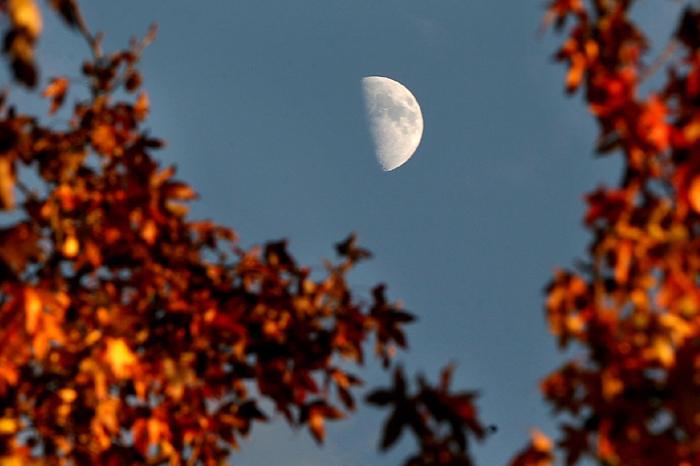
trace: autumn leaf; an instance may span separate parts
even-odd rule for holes
[[[93,147],[99,152],[106,155],[112,155],[117,145],[116,136],[114,128],[107,124],[100,124],[93,130],[91,138]]]
[[[50,0],[50,4],[60,15],[67,24],[72,27],[78,27],[82,22],[82,17],[77,5],[76,0]]]
[[[38,324],[42,311],[42,302],[37,291],[31,288],[25,288],[24,293],[25,326],[27,333],[33,334],[36,332]]]
[[[690,204],[693,209],[696,213],[700,213],[700,175],[696,175],[692,180],[689,187],[688,192],[688,196]]]
[[[552,448],[552,442],[548,437],[538,430],[534,429],[531,434],[532,438],[532,444],[534,449],[541,452],[549,452]]]
[[[14,190],[15,182],[15,177],[12,162],[7,156],[0,156],[0,209],[5,210],[13,209],[15,204]]]
[[[186,201],[196,199],[197,195],[195,191],[188,185],[184,183],[180,182],[166,182],[162,187],[164,197],[180,201]]]
[[[131,370],[137,359],[136,355],[131,350],[124,339],[107,338],[106,341],[107,348],[106,346],[105,358],[115,376],[119,378],[123,378],[127,377],[131,374]]]
[[[68,258],[75,258],[79,251],[79,243],[75,236],[70,235],[66,238],[62,245],[61,250],[64,256]]]
[[[9,362],[5,361],[0,361],[0,382],[4,382],[0,386],[0,388],[3,384],[16,385],[18,381],[19,374],[15,367],[13,367]]]
[[[650,360],[660,362],[662,365],[667,367],[672,365],[675,360],[675,352],[671,343],[667,340],[661,337],[659,337],[654,339],[650,347],[647,349],[646,353]]]
[[[552,444],[551,440],[537,429],[533,429],[531,433],[531,440],[528,446],[521,450],[509,464],[509,466],[549,466],[553,465]]]
[[[53,78],[42,94],[43,96],[51,99],[51,105],[49,111],[50,116],[53,114],[59,109],[63,103],[67,92],[69,83],[67,78],[62,77],[58,78]]]
[[[66,403],[70,403],[74,402],[77,398],[78,394],[77,394],[76,390],[75,390],[71,388],[63,388],[65,389],[61,389],[58,393],[60,398]]]
[[[154,244],[156,239],[157,233],[157,228],[156,223],[152,220],[147,220],[143,226],[141,230],[141,237],[149,244]]]
[[[38,79],[38,71],[34,61],[34,40],[25,29],[21,29],[8,32],[5,37],[5,44],[4,51],[9,57],[14,78],[23,84],[31,88],[35,87]]]
[[[380,444],[380,448],[383,450],[390,448],[399,438],[408,419],[406,411],[397,408],[391,413],[386,422],[383,429],[383,433]]]
[[[134,444],[138,451],[142,454],[146,454],[148,449],[150,440],[149,436],[148,427],[148,419],[140,418],[134,422],[131,428],[131,434],[133,438]]]
[[[2,417],[4,418],[0,418],[0,435],[4,435],[13,434],[19,429],[19,424],[16,419],[7,417]]]
[[[34,40],[40,35],[42,28],[42,19],[40,10],[34,0],[8,0],[7,7],[11,22],[17,28],[27,31]]]
[[[622,241],[617,250],[617,255],[615,269],[615,278],[618,283],[626,283],[629,275],[629,269],[632,261],[633,249],[633,244],[629,241]]]
[[[584,74],[586,64],[586,60],[582,54],[578,53],[570,57],[571,61],[569,70],[566,76],[566,90],[570,93],[575,91],[581,84]]]
[[[325,432],[324,425],[325,419],[322,413],[317,410],[312,410],[309,415],[308,425],[310,430],[313,435],[314,439],[319,443],[323,442],[325,436]]]
[[[150,108],[150,102],[147,93],[144,91],[142,91],[137,98],[134,107],[135,117],[139,120],[144,120],[147,116],[149,112]]]
[[[663,100],[659,96],[653,95],[644,106],[639,119],[639,130],[655,148],[658,151],[664,151],[668,148],[670,139],[670,127],[666,121],[668,110]]]

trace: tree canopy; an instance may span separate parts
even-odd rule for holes
[[[541,389],[546,401],[562,419],[557,446],[537,432],[531,444],[512,465],[553,465],[553,450],[559,450],[565,465],[580,464],[585,458],[601,465],[649,466],[656,465],[690,466],[700,463],[700,291],[698,287],[700,208],[700,10],[689,5],[683,9],[673,35],[658,57],[649,58],[650,44],[644,30],[633,20],[632,11],[636,2],[627,0],[602,1],[557,0],[550,2],[544,21],[566,36],[555,58],[566,65],[565,87],[568,94],[581,93],[599,127],[596,150],[601,156],[622,155],[623,171],[617,186],[601,186],[586,195],[588,208],[583,221],[593,237],[585,258],[573,269],[559,271],[547,288],[546,313],[550,327],[561,348],[577,347],[580,351],[542,381]],[[648,82],[653,74],[658,74],[659,85]]]
[[[284,241],[271,241],[258,248],[242,249],[233,230],[212,221],[192,219],[187,206],[198,194],[153,156],[165,143],[144,129],[150,106],[138,67],[144,50],[155,37],[156,27],[121,51],[103,51],[101,36],[90,30],[74,0],[49,0],[44,8],[34,0],[3,0],[0,10],[8,19],[4,33],[4,55],[17,85],[41,92],[48,101],[47,116],[60,112],[68,116],[64,125],[52,124],[0,100],[0,351],[0,464],[221,464],[229,460],[241,437],[279,413],[292,427],[304,427],[321,444],[327,422],[347,417],[356,407],[360,367],[368,357],[379,359],[391,377],[389,387],[372,387],[364,402],[389,410],[378,445],[390,449],[404,432],[411,432],[418,446],[405,465],[471,465],[470,444],[492,431],[478,419],[474,391],[452,391],[452,366],[446,366],[435,384],[418,375],[413,383],[393,358],[397,350],[407,347],[405,327],[414,317],[386,297],[384,284],[376,285],[369,300],[359,298],[347,281],[348,271],[371,256],[352,234],[335,245],[337,256],[320,275],[295,260]],[[605,466],[700,465],[700,9],[689,5],[683,10],[672,38],[658,57],[651,57],[646,33],[632,20],[633,0],[551,0],[543,21],[565,37],[554,58],[566,65],[565,91],[583,98],[599,129],[595,147],[600,156],[622,156],[623,170],[618,184],[598,187],[586,195],[585,225],[592,237],[587,253],[573,268],[558,271],[546,289],[545,315],[561,349],[575,348],[574,354],[541,382],[542,395],[561,422],[556,441],[535,429],[530,442],[513,459],[510,466],[549,466],[558,459],[568,466],[590,461]],[[45,14],[56,14],[88,43],[90,54],[83,63],[80,80],[56,75],[44,86],[34,52]],[[79,85],[88,92],[70,94]],[[663,76],[651,85],[650,75]]]
[[[233,229],[189,217],[187,203],[197,197],[191,186],[175,177],[175,167],[162,165],[151,155],[165,144],[141,127],[150,110],[138,66],[143,50],[155,38],[156,27],[121,51],[104,52],[100,36],[91,32],[74,0],[50,0],[46,12],[33,0],[9,0],[0,3],[10,22],[4,36],[4,51],[16,81],[33,90],[39,83],[39,66],[34,59],[34,47],[42,31],[42,14],[56,14],[86,40],[92,55],[82,63],[82,81],[76,83],[64,76],[53,77],[42,92],[49,102],[48,115],[65,110],[70,116],[64,128],[53,126],[4,102],[0,107],[0,205],[8,220],[0,229],[0,457],[1,464],[218,464],[226,461],[242,436],[249,434],[255,423],[268,422],[272,413],[264,412],[263,402],[295,427],[305,426],[319,443],[323,441],[325,421],[341,419],[355,408],[355,388],[363,382],[350,368],[364,363],[369,343],[385,368],[393,370],[393,386],[371,392],[367,402],[392,409],[380,446],[389,448],[406,428],[413,432],[420,448],[409,464],[471,464],[467,451],[467,437],[482,437],[486,431],[476,419],[472,392],[450,392],[450,367],[435,387],[420,377],[415,390],[409,390],[402,370],[391,362],[395,351],[406,346],[404,327],[414,317],[386,299],[384,285],[375,287],[369,302],[360,299],[347,287],[346,274],[370,253],[358,245],[354,234],[335,245],[339,260],[325,265],[325,275],[317,279],[291,256],[284,241],[269,242],[260,248],[240,249]],[[88,98],[76,98],[72,109],[63,109],[73,85],[88,87]],[[19,174],[33,172],[35,180],[28,182]]]

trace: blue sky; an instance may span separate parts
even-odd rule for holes
[[[500,429],[474,451],[480,465],[501,465],[526,442],[531,426],[553,434],[555,426],[539,396],[536,383],[561,361],[543,318],[543,289],[556,266],[567,266],[585,253],[587,236],[580,222],[584,209],[582,194],[603,182],[614,183],[620,173],[617,160],[591,158],[595,129],[579,98],[565,99],[562,90],[563,69],[550,60],[556,44],[552,34],[537,38],[544,3],[539,1],[436,0],[300,0],[232,1],[131,0],[116,2],[82,2],[90,27],[106,32],[106,48],[119,48],[133,35],[142,35],[153,20],[161,26],[156,42],[146,51],[142,68],[153,108],[148,127],[170,144],[159,159],[178,166],[180,177],[190,182],[202,196],[193,213],[234,227],[246,246],[284,237],[299,260],[320,268],[323,258],[333,258],[333,244],[353,230],[376,257],[352,274],[351,282],[362,296],[378,281],[387,282],[390,298],[403,301],[420,319],[410,330],[411,350],[398,358],[408,369],[435,376],[440,366],[453,360],[458,366],[454,385],[483,392],[479,402],[483,421]],[[282,424],[256,429],[233,460],[233,465],[397,465],[411,443],[390,454],[375,453],[382,414],[366,407],[350,420],[330,425],[327,446],[318,450],[306,431],[292,432]],[[383,172],[375,162],[363,112],[360,78],[370,75],[388,76],[405,84],[420,102],[425,122],[423,140],[412,160],[393,172]],[[39,53],[44,77],[78,73],[76,65],[88,52],[79,38],[48,17]],[[645,2],[639,16],[660,39],[667,36],[679,5],[656,2]],[[385,383],[389,378],[371,364],[364,373],[369,386]]]

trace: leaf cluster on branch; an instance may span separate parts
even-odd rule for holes
[[[347,273],[370,253],[357,245],[354,234],[337,245],[338,261],[327,263],[320,277],[291,257],[285,241],[269,242],[261,248],[240,249],[234,231],[210,221],[190,219],[187,204],[198,196],[189,185],[175,177],[175,167],[164,167],[151,155],[165,144],[142,128],[150,107],[137,67],[143,51],[155,34],[155,28],[124,51],[104,53],[99,36],[91,34],[74,0],[52,0],[47,4],[87,41],[92,56],[81,67],[90,95],[66,109],[74,82],[62,76],[51,79],[42,92],[49,102],[48,114],[67,111],[71,117],[65,129],[45,125],[38,116],[26,115],[4,101],[0,107],[0,207],[7,215],[0,232],[0,464],[221,464],[255,423],[268,422],[273,414],[281,415],[293,427],[306,427],[318,442],[324,441],[326,421],[344,418],[354,409],[360,378],[349,368],[364,363],[367,344],[374,344],[374,355],[390,369],[396,348],[407,347],[403,327],[414,318],[386,298],[384,286],[376,286],[369,302],[359,299],[348,286]],[[458,464],[433,459],[449,457],[468,465],[466,435],[484,436],[470,394],[451,394],[446,373],[439,389],[422,380],[420,396],[400,399],[401,407],[413,413],[411,424],[420,437],[420,451],[408,464]],[[41,81],[33,50],[41,32],[42,10],[34,0],[4,0],[0,7],[9,19],[4,50],[15,79],[31,89]],[[32,183],[24,182],[19,173],[34,172]],[[384,443],[394,432],[390,420]],[[450,435],[440,435],[444,424],[449,425]],[[417,417],[431,415],[430,424]]]
[[[421,448],[418,454],[408,459],[406,466],[434,465],[457,466],[470,466],[474,464],[467,454],[469,436],[479,440],[484,438],[494,427],[485,428],[477,418],[477,414],[473,402],[476,396],[476,392],[464,392],[452,393],[450,389],[453,367],[448,365],[441,373],[439,386],[432,387],[422,376],[417,377],[418,390],[412,396],[409,392],[403,371],[400,367],[395,370],[393,387],[375,390],[367,396],[367,400],[370,404],[381,406],[392,406],[392,411],[386,422],[380,445],[382,449],[390,448],[401,436],[404,430],[410,430]]]
[[[618,185],[600,187],[586,196],[588,207],[584,221],[593,238],[586,257],[575,270],[558,271],[547,289],[546,312],[550,327],[563,349],[574,345],[582,351],[544,379],[541,388],[547,402],[563,417],[557,446],[566,465],[580,464],[585,459],[605,466],[690,466],[700,464],[700,217],[700,10],[690,4],[684,8],[669,44],[656,60],[645,62],[651,48],[643,31],[632,18],[633,0],[553,0],[549,5],[545,21],[567,36],[555,58],[566,65],[565,87],[569,94],[581,90],[589,111],[598,123],[597,153],[621,153],[625,167]],[[543,466],[553,464],[552,447],[539,436],[515,459],[513,466]],[[662,69],[666,72],[660,85],[642,87],[647,78]],[[657,8],[670,8],[660,2]]]

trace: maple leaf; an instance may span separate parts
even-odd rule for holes
[[[24,296],[25,324],[26,331],[31,334],[35,333],[39,322],[43,307],[43,304],[39,295],[33,288],[24,288]]]
[[[344,241],[336,244],[336,250],[340,256],[347,257],[353,262],[371,257],[371,253],[365,249],[361,248],[357,246],[357,235],[354,233],[347,237]]]

